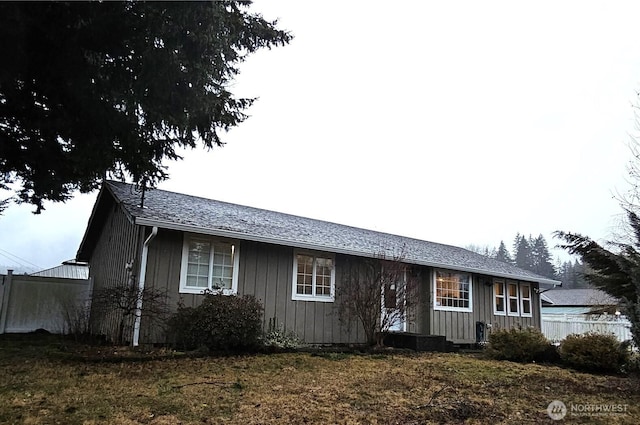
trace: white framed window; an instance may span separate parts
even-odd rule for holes
[[[532,317],[532,299],[531,286],[530,284],[520,283],[520,298],[521,316],[526,317]]]
[[[517,282],[507,281],[507,298],[508,316],[519,316],[519,305],[518,290],[518,286]]]
[[[239,243],[211,237],[185,234],[183,245],[179,293],[186,293],[199,294],[206,290],[228,294],[236,294],[238,284],[239,252]]]
[[[302,251],[295,251],[294,255],[292,300],[310,301],[333,302],[335,298],[335,259],[333,255],[322,253],[324,254]]]
[[[439,270],[435,270],[434,275],[434,310],[446,310],[472,312],[472,279],[471,274],[467,273]]]
[[[494,304],[494,315],[506,315],[505,284],[504,280],[500,280],[496,279],[493,286]]]

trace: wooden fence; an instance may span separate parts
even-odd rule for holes
[[[92,284],[90,279],[74,279],[21,275],[13,275],[10,270],[7,275],[0,275],[0,333],[21,333],[44,329],[52,333],[65,333],[83,331],[79,327],[88,326],[87,322]]]
[[[615,335],[619,341],[624,341],[632,339],[630,328],[631,326],[630,322],[624,318],[617,318],[607,319],[597,318],[593,320],[589,320],[582,315],[542,315],[541,326],[542,333],[552,342],[559,342],[571,334],[583,334],[588,332],[603,333],[611,333]]]

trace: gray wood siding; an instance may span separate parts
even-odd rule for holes
[[[110,208],[90,259],[90,276],[94,281],[94,292],[118,285],[125,284],[129,278],[125,267],[126,263],[133,263],[133,272],[137,275],[139,268],[138,247],[140,238],[139,233],[144,230],[133,224],[124,213],[120,207],[114,204]],[[93,307],[91,318],[92,332],[103,335],[113,341],[117,338],[120,316],[117,311],[111,310],[105,313]],[[132,341],[132,323],[126,323],[124,341]]]
[[[349,330],[341,325],[338,315],[339,298],[332,302],[324,302],[292,300],[293,282],[293,264],[294,248],[261,243],[243,241],[240,245],[240,258],[238,294],[252,294],[263,303],[264,311],[263,322],[266,330],[270,319],[273,319],[287,331],[293,331],[306,343],[315,344],[354,343],[363,341],[363,332],[355,325]],[[336,286],[340,284],[342,257],[336,255]]]
[[[431,306],[431,334],[436,335],[443,335],[449,340],[455,343],[467,344],[476,342],[476,322],[482,322],[487,325],[491,325],[491,329],[486,329],[485,336],[493,329],[509,329],[513,327],[535,327],[540,328],[539,294],[533,289],[538,287],[532,283],[532,317],[494,315],[493,310],[493,279],[485,276],[472,275],[472,312],[463,312],[436,310]],[[430,298],[433,301],[433,273],[431,273]]]
[[[178,294],[180,274],[182,242],[183,238],[181,232],[159,229],[158,233],[148,246],[147,267],[145,281],[145,287],[166,293],[166,303],[170,311],[175,311],[181,299],[187,305],[191,306],[195,305],[195,296],[188,294]],[[145,303],[143,299],[140,335],[140,343],[150,342],[161,343],[167,342],[165,333],[162,327],[152,321],[150,317],[145,315]]]
[[[355,322],[344,327],[340,322],[338,313],[339,295],[334,302],[321,302],[292,300],[294,248],[257,242],[240,241],[239,246],[240,254],[238,276],[238,294],[252,294],[264,304],[263,326],[266,330],[272,318],[287,331],[293,331],[306,343],[321,344],[364,343],[364,333],[360,324]],[[533,318],[493,315],[493,292],[490,277],[473,275],[472,282],[472,312],[439,311],[433,309],[433,268],[422,267],[420,271],[421,299],[414,312],[414,319],[408,323],[408,331],[427,334],[446,336],[448,340],[458,343],[474,343],[476,339],[476,321],[492,325],[493,329],[517,326],[529,326],[540,327],[539,294],[532,290],[532,300]],[[182,232],[161,229],[149,247],[145,285],[168,291],[168,305],[175,310],[179,300],[187,306],[196,306],[202,301],[202,295],[179,293],[180,272],[183,240]],[[140,343],[165,342],[165,338],[161,330],[145,320],[143,315]],[[336,287],[342,284],[342,274],[346,256],[336,255]]]
[[[264,307],[263,326],[267,329],[269,320],[273,318],[288,331],[294,331],[305,343],[316,344],[349,343],[363,342],[363,331],[354,323],[348,330],[339,323],[337,307],[339,300],[332,302],[292,301],[294,248],[269,244],[245,241],[240,241],[239,246],[238,295],[253,295],[262,302]],[[161,229],[149,247],[145,285],[161,290],[166,290],[168,295],[167,301],[170,308],[176,310],[179,299],[187,306],[196,306],[202,301],[202,295],[179,293],[181,259],[183,242],[183,233]],[[160,329],[149,322],[143,314],[140,343],[152,343],[165,342],[166,338]],[[336,256],[336,285],[340,284],[341,275],[340,270],[341,258]]]

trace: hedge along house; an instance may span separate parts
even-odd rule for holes
[[[339,320],[340,289],[346,264],[366,258],[377,258],[381,253],[390,257],[402,252],[402,261],[418,272],[421,303],[410,320],[396,325],[394,329],[426,335],[439,335],[454,343],[464,344],[477,342],[477,321],[494,327],[531,326],[540,328],[540,299],[537,288],[540,283],[556,285],[560,283],[461,248],[353,227],[160,190],[137,191],[134,185],[107,180],[99,193],[76,259],[89,262],[95,290],[128,281],[140,287],[166,290],[168,305],[177,306],[180,300],[187,306],[198,305],[206,288],[226,294],[252,294],[264,304],[264,324],[272,318],[310,344],[358,343],[364,341],[363,329],[357,322],[346,325]],[[139,306],[142,314],[127,324],[125,339],[134,345],[165,342],[166,335],[145,318],[144,300]],[[114,340],[118,318],[111,314],[92,314],[92,330]]]

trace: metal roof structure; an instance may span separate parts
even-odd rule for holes
[[[81,263],[73,261],[64,261],[61,265],[29,274],[32,276],[51,277],[73,279],[89,279],[89,267],[87,263]]]
[[[154,189],[141,192],[134,185],[113,181],[106,181],[94,208],[87,232],[80,247],[78,258],[83,258],[82,253],[87,249],[89,234],[97,213],[97,208],[106,190],[128,215],[132,222],[139,225],[246,240],[366,257],[402,258],[405,263],[422,265],[559,286],[560,282],[540,276],[534,273],[458,247],[339,224],[267,210],[223,202],[169,191]]]

